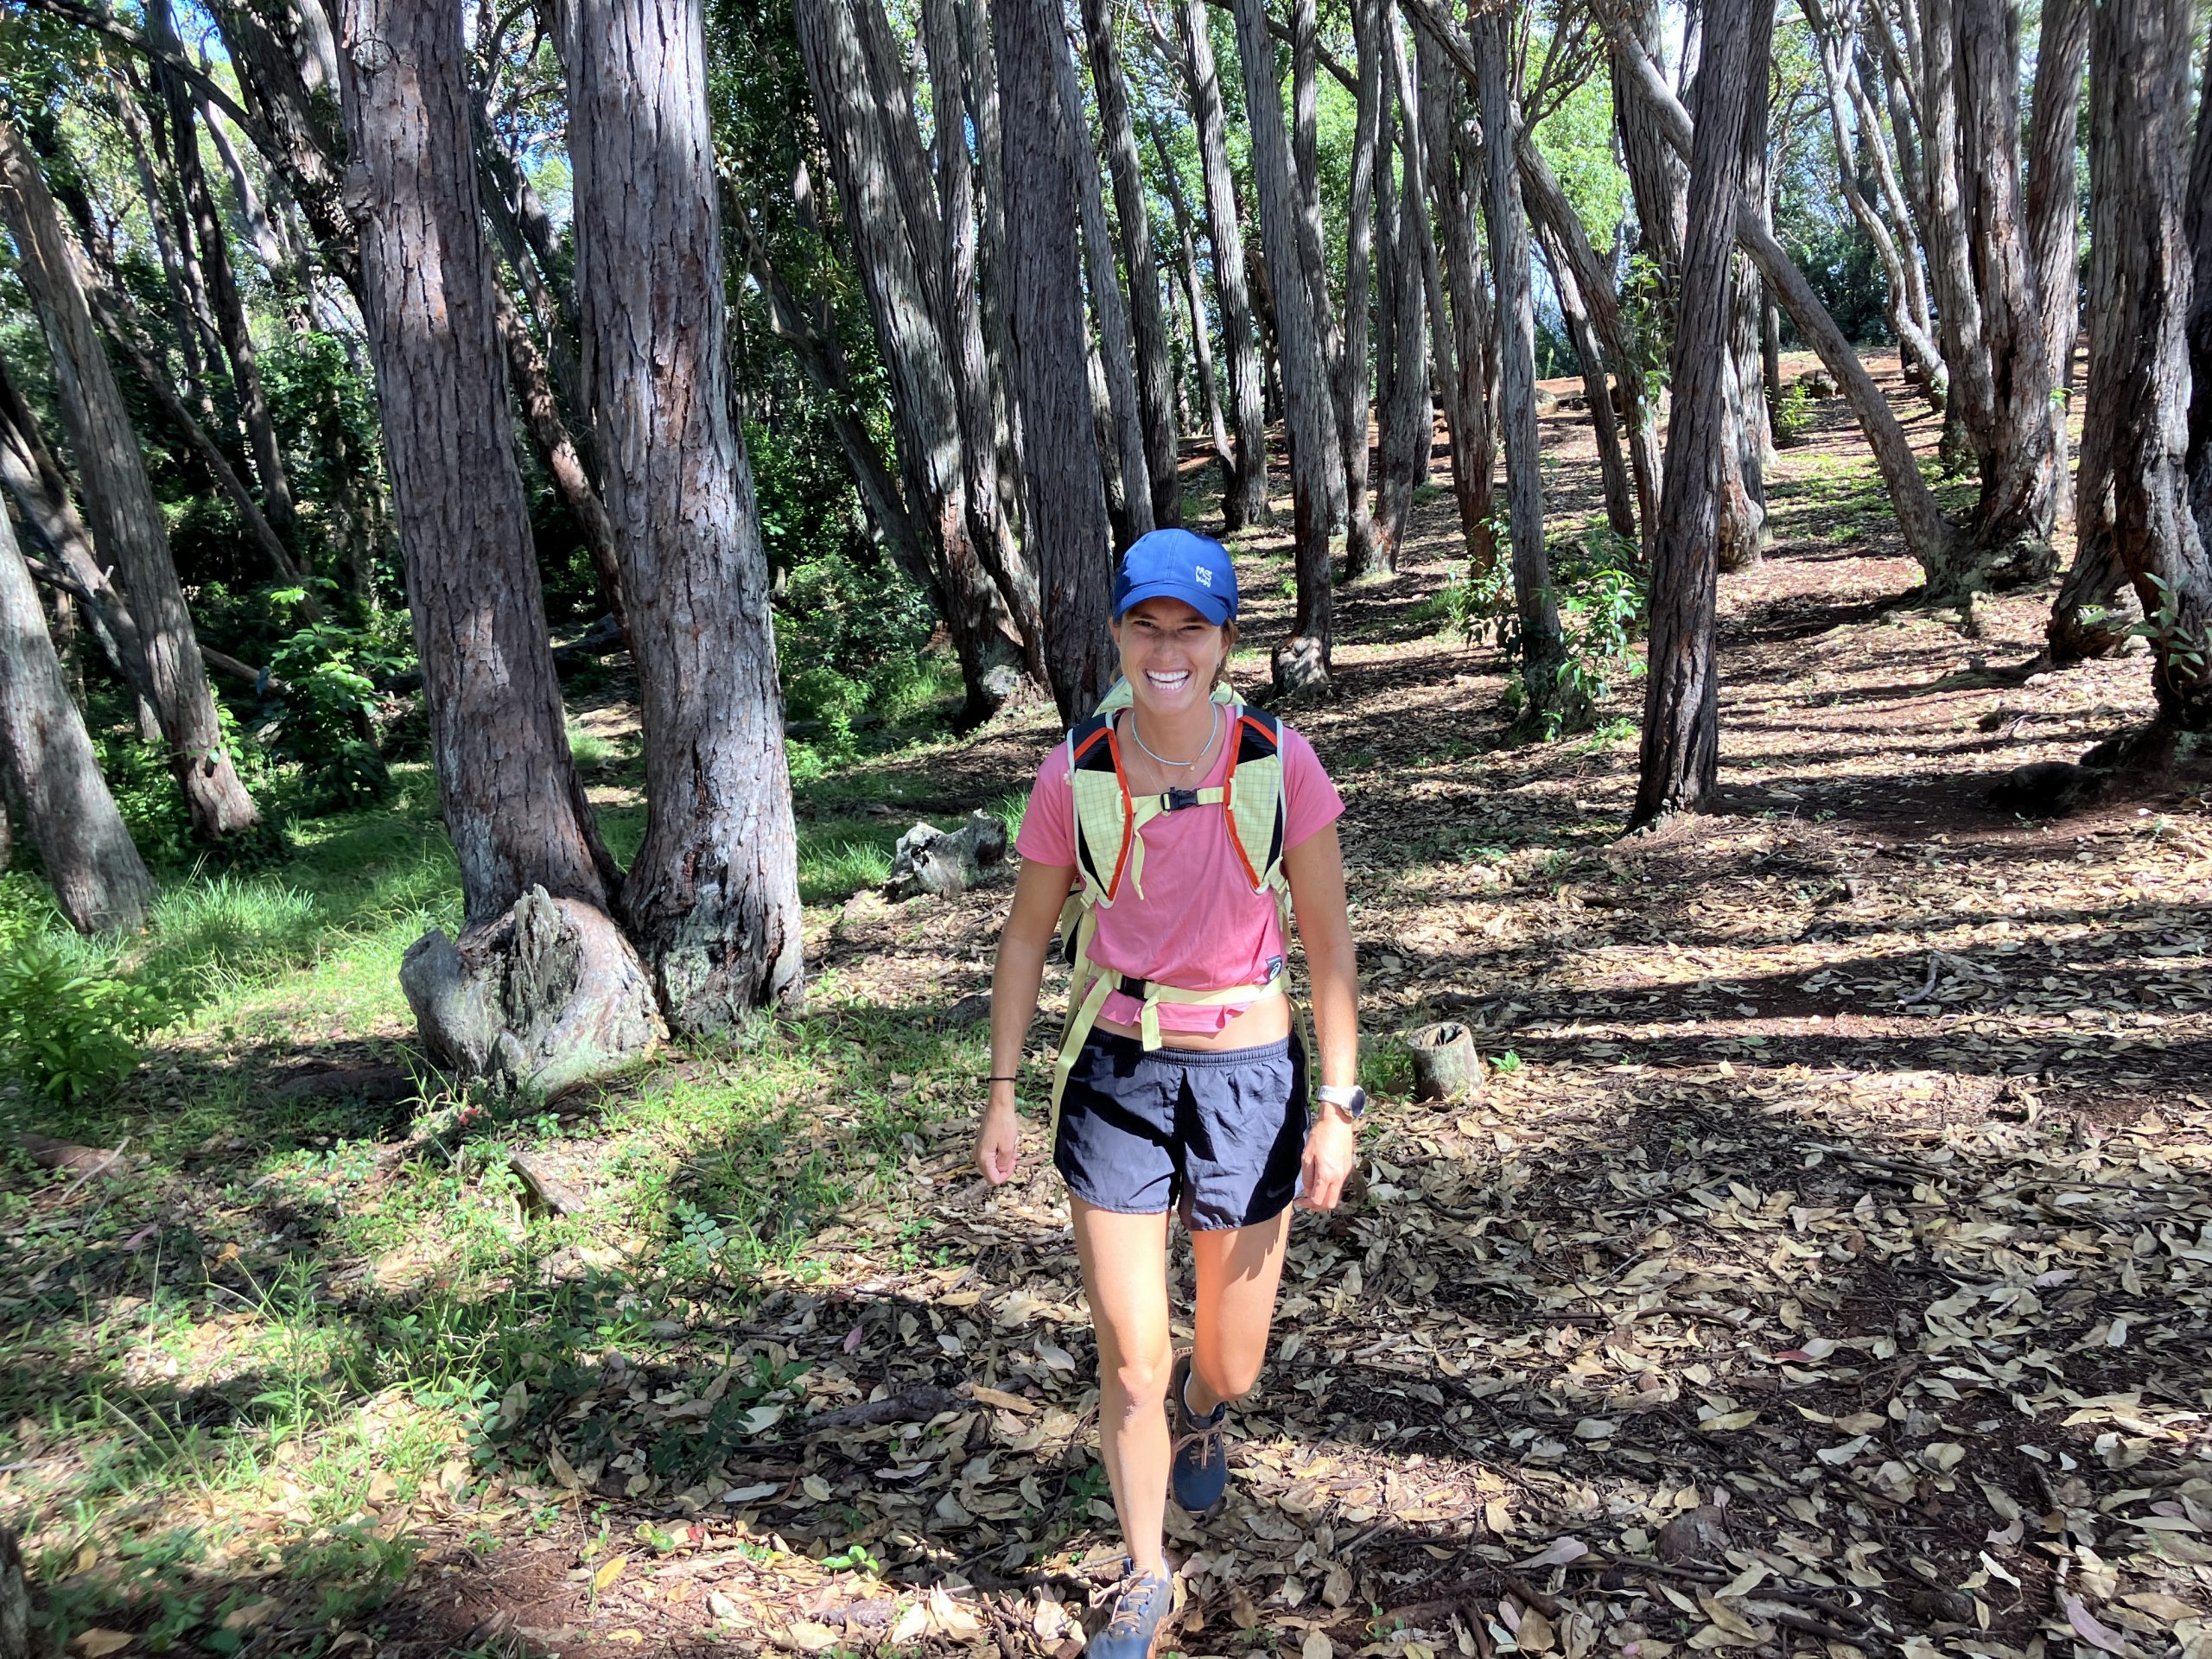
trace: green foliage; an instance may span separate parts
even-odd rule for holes
[[[373,385],[358,343],[322,329],[296,334],[286,329],[275,331],[259,361],[275,420],[286,447],[305,556],[310,569],[326,572],[339,570],[355,537],[387,550],[391,544],[372,524],[355,524],[347,514],[373,509],[382,494],[380,428]],[[375,563],[373,600],[381,605],[404,605],[397,563],[388,550]]]
[[[1776,444],[1783,448],[1793,447],[1802,442],[1810,430],[1813,416],[1813,399],[1803,381],[1800,379],[1790,384],[1770,412]]]
[[[1600,524],[1578,542],[1553,546],[1554,587],[1565,652],[1557,670],[1557,691],[1541,716],[1541,733],[1547,742],[1592,725],[1618,686],[1641,674],[1643,667],[1634,649],[1648,622],[1649,594],[1634,542]],[[1421,611],[1424,620],[1440,620],[1470,644],[1488,639],[1498,647],[1510,673],[1502,702],[1510,721],[1521,717],[1527,696],[1518,672],[1522,658],[1522,637],[1510,564],[1501,557],[1484,569],[1452,578]]]
[[[414,660],[402,618],[385,612],[361,628],[327,620],[297,630],[274,649],[268,665],[268,689],[276,694],[273,713],[258,732],[271,758],[298,768],[304,805],[317,812],[361,805],[384,798],[391,791],[391,776],[375,736],[378,677],[396,674]]]
[[[1872,242],[1855,219],[1829,221],[1803,213],[1778,215],[1777,230],[1792,258],[1848,340],[1859,345],[1889,345],[1895,339],[1888,321],[1886,279]],[[1802,344],[1786,313],[1783,319],[1786,343]]]
[[[1656,402],[1669,381],[1674,325],[1672,305],[1658,264],[1643,252],[1632,256],[1620,296],[1624,325],[1645,382],[1648,397]]]
[[[50,1100],[72,1101],[112,1087],[137,1067],[145,1039],[184,1013],[185,1001],[168,983],[147,975],[124,976],[116,957],[51,933],[20,933],[0,946],[0,1068]]]
[[[1609,79],[1600,73],[1582,80],[1535,129],[1535,141],[1596,248],[1608,249],[1629,203],[1628,178],[1616,159],[1611,92]],[[1536,30],[1531,29],[1528,44],[1531,72],[1541,69],[1544,45]]]

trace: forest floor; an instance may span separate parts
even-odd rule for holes
[[[1437,596],[1459,558],[1449,497],[1430,492],[1398,577],[1342,594],[1336,699],[1292,712],[1342,786],[1375,1113],[1357,1199],[1294,1225],[1278,1347],[1232,1431],[1233,1499],[1210,1519],[1170,1515],[1183,1603],[1173,1646],[1190,1655],[1758,1654],[2212,1656],[2212,784],[2187,773],[2053,823],[2019,821],[1983,798],[2010,767],[2080,753],[2150,710],[2143,658],[2033,673],[2049,590],[1985,603],[1978,638],[1906,600],[1917,581],[1845,410],[1832,402],[1771,479],[1776,544],[1763,566],[1723,580],[1721,810],[1624,841],[1637,766],[1632,723],[1546,745],[1508,738],[1497,653],[1452,633]],[[961,741],[922,735],[807,785],[809,1014],[726,1048],[671,1053],[620,1087],[522,1116],[452,1096],[413,1053],[392,971],[407,941],[454,908],[425,780],[392,810],[319,826],[289,867],[172,894],[163,938],[203,969],[211,1001],[120,1096],[64,1108],[6,1100],[8,1122],[124,1155],[102,1175],[10,1169],[0,1187],[0,1519],[22,1529],[44,1630],[78,1653],[998,1653],[1065,1656],[1119,1560],[1090,1422],[1093,1358],[1064,1205],[1033,1117],[1022,1177],[992,1193],[968,1166],[990,957],[1007,888],[892,904],[858,886],[907,823],[1018,800],[1053,725],[1033,709]],[[1491,1063],[1479,1098],[1413,1103],[1401,1033],[1440,1017],[1468,1023]],[[1587,425],[1567,408],[1546,422],[1553,519],[1567,537],[1597,515]],[[1251,683],[1287,613],[1280,548],[1244,546]],[[618,673],[578,720],[617,751],[628,728]],[[618,766],[594,787],[620,830],[636,803]]]

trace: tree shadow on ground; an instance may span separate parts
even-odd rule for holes
[[[1823,1598],[1853,1630],[1942,1633],[1948,1622],[1916,1560],[1955,1590],[1993,1547],[2022,1584],[1986,1591],[1993,1637],[2023,1641],[2049,1600],[2048,1560],[1989,1541],[1986,1482],[2031,1512],[2089,1512],[2185,1467],[2185,1437],[2157,1434],[2124,1470],[2092,1445],[2108,1420],[2067,1403],[2129,1393],[2140,1417],[2190,1409],[2189,1340],[2111,1275],[2069,1275],[2024,1320],[2024,1277],[1990,1288],[1996,1324],[1967,1327],[1953,1228],[2000,1224],[2012,1249],[2100,1217],[2068,1198],[2086,1177],[2052,1166],[2036,1130],[1942,1154],[1808,1117],[1757,1087],[1661,1063],[1636,1096],[1596,1101],[1508,1155],[1455,1134],[1450,1106],[1408,1121],[1376,1149],[1376,1177],[1357,1209],[1297,1223],[1275,1361],[1237,1418],[1236,1497],[1219,1516],[1171,1524],[1191,1595],[1177,1640],[1192,1652],[1231,1650],[1245,1629],[1363,1643],[1393,1624],[1433,1632],[1531,1591],[1604,1626],[1633,1615],[1659,1640],[1681,1641],[1703,1627],[1656,1588],[1687,1581],[1653,1550],[1665,1520],[1723,1491],[1730,1542],[1793,1566],[1782,1596]],[[691,1344],[732,1344],[753,1369],[810,1366],[806,1399],[714,1465],[744,1497],[722,1508],[652,1474],[655,1440],[630,1436],[640,1471],[587,1496],[554,1554],[655,1528],[674,1541],[594,1601],[586,1575],[556,1580],[450,1560],[386,1610],[399,1652],[523,1625],[567,1649],[636,1628],[668,1644],[707,1639],[718,1592],[774,1637],[804,1623],[858,1636],[945,1586],[1005,1652],[1039,1651],[1039,1592],[1071,1599],[1111,1573],[1114,1544],[1089,1461],[1088,1382],[1095,1360],[1048,1175],[994,1198],[957,1177],[930,1187],[918,1209],[950,1262],[903,1268],[860,1251],[770,1291],[747,1319],[697,1323]],[[663,1406],[679,1440],[711,1443],[685,1409],[729,1369],[676,1353],[592,1375],[573,1400],[549,1388],[543,1420],[567,1460],[621,1445],[628,1419]],[[2212,1198],[2202,1176],[2175,1172],[2156,1184],[2159,1207],[2196,1213]],[[1840,1586],[1832,1573],[1846,1544],[1869,1548],[1883,1583]],[[830,1416],[867,1396],[897,1403],[906,1421],[861,1427]],[[1592,1560],[1556,1572],[1531,1561],[1563,1534],[1588,1545]],[[537,1406],[499,1454],[525,1480]],[[2149,1333],[2124,1350],[2099,1338],[2117,1316]],[[963,1643],[925,1622],[914,1646],[947,1651]],[[860,1541],[880,1570],[805,1560],[847,1555]],[[1822,1459],[1859,1433],[1864,1449]]]

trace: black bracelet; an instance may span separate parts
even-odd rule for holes
[[[987,1084],[993,1084],[1002,1081],[1018,1083],[1020,1079],[1017,1076],[1007,1076],[993,1075],[987,1077],[984,1080]]]

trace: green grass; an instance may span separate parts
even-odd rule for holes
[[[925,1243],[910,1230],[866,1235],[939,1127],[965,1115],[983,1053],[978,1029],[940,1030],[929,1010],[852,1006],[830,976],[810,987],[811,1013],[652,1066],[556,1115],[458,1096],[427,1070],[408,1101],[279,1095],[277,1071],[296,1061],[408,1061],[412,1024],[395,978],[403,951],[429,926],[459,926],[457,875],[427,767],[412,764],[383,807],[287,825],[283,854],[240,869],[170,868],[148,933],[121,949],[77,940],[31,874],[0,876],[0,950],[44,939],[84,971],[174,988],[182,1013],[125,1080],[63,1102],[0,1080],[0,1464],[17,1464],[3,1517],[23,1529],[48,1641],[58,1649],[92,1624],[128,1626],[146,1647],[235,1650],[222,1620],[273,1592],[283,1602],[265,1650],[315,1652],[331,1628],[368,1622],[413,1559],[391,1518],[435,1489],[467,1497],[495,1476],[551,1488],[543,1447],[554,1431],[575,1447],[607,1431],[594,1412],[566,1415],[597,1388],[602,1362],[723,1363],[710,1329],[827,1250],[866,1247],[885,1264],[918,1265]],[[907,816],[858,810],[923,796],[941,726],[868,724],[798,790],[801,892],[808,905],[831,904],[882,880]],[[753,1408],[791,1397],[795,1378],[754,1368],[703,1432],[652,1450],[653,1491],[680,1493],[742,1453]],[[14,1149],[24,1129],[127,1151],[139,1161],[126,1176],[72,1191]],[[519,1148],[577,1161],[590,1205],[566,1218],[525,1211],[509,1157]],[[577,731],[573,740],[594,783],[635,763],[626,743]],[[632,854],[645,826],[642,805],[602,806],[601,833],[619,859]],[[935,670],[893,688],[902,709],[942,701]],[[531,1500],[505,1497],[503,1536],[538,1519]],[[989,806],[1017,829],[1025,798],[1015,791]]]

